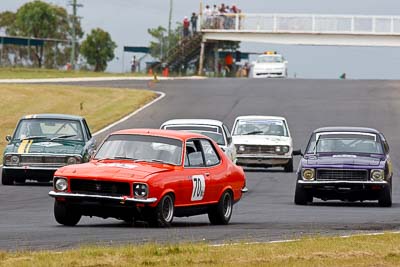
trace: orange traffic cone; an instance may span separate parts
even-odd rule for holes
[[[163,77],[168,77],[169,75],[169,68],[167,67],[165,68],[164,68],[162,73]]]

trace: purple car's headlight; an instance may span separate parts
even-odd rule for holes
[[[303,180],[307,180],[312,181],[310,180],[315,180],[315,170],[311,168],[304,168],[306,169],[302,169],[302,176]]]
[[[373,169],[375,170],[371,170],[371,174],[370,176],[372,181],[380,181],[384,180],[385,176],[384,178],[384,170],[380,169]]]

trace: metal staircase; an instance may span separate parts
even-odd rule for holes
[[[193,60],[199,57],[201,41],[202,41],[202,34],[198,33],[193,36],[189,36],[184,38],[174,47],[168,51],[167,56],[163,57],[159,66],[154,66],[156,67],[167,66],[170,71],[178,71],[183,68],[186,68],[188,63]]]

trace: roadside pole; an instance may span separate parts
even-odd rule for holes
[[[203,73],[204,57],[205,43],[203,40],[201,43],[200,55],[199,64],[198,74],[200,77]]]

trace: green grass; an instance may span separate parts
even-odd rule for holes
[[[90,77],[113,77],[118,76],[123,77],[127,77],[144,76],[144,73],[113,73],[101,72],[79,71],[66,71],[50,69],[28,68],[18,68],[0,67],[0,79],[19,79],[52,78],[67,78]]]
[[[143,90],[106,88],[99,88],[72,86],[44,85],[36,85],[28,84],[24,85],[6,84],[0,84],[0,92],[2,100],[0,102],[0,150],[2,153],[6,144],[5,137],[8,134],[12,134],[17,123],[21,116],[29,114],[42,113],[57,113],[79,115],[85,117],[93,133],[107,125],[114,122],[137,109],[150,101],[156,97],[155,93]],[[81,111],[81,102],[83,108]],[[2,156],[0,162],[2,161]]]
[[[91,246],[63,251],[38,251],[0,252],[0,267],[33,266],[172,266],[305,266],[400,266],[400,234],[387,234],[377,236],[359,236],[348,238],[310,238],[286,243],[264,244],[238,244],[214,247],[207,244],[191,244],[161,245],[157,244],[133,245],[114,247]]]

